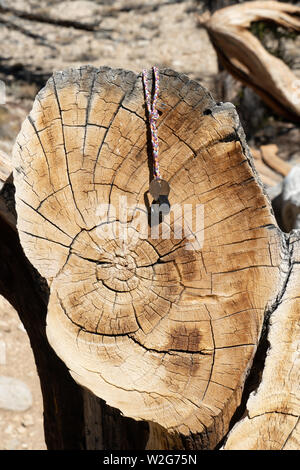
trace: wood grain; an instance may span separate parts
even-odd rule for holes
[[[169,70],[161,70],[159,135],[161,173],[171,186],[170,206],[189,204],[193,211],[199,203],[204,207],[203,231],[204,241],[202,247],[188,240],[187,235],[175,238],[179,219],[170,219],[171,235],[168,239],[138,236],[131,214],[114,214],[108,210],[99,218],[99,204],[112,204],[118,208],[121,197],[127,196],[127,204],[135,207],[149,203],[148,187],[151,176],[151,162],[141,76],[127,71],[102,68],[82,67],[56,73],[38,95],[16,141],[13,154],[19,234],[26,256],[48,283],[50,290],[47,319],[47,337],[56,353],[66,364],[75,380],[127,416],[156,423],[173,435],[194,436],[195,447],[213,448],[228,431],[230,420],[240,401],[246,375],[250,370],[266,314],[287,280],[280,270],[286,241],[278,228],[256,172],[234,107],[229,104],[216,104],[208,92],[185,76]],[[128,229],[128,239],[112,238],[98,231],[103,223],[110,226],[116,234],[121,227]]]

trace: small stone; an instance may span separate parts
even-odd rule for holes
[[[0,408],[8,410],[19,411],[24,411],[32,406],[32,395],[30,390],[27,385],[23,382],[15,378],[11,377],[4,376],[0,376]]]

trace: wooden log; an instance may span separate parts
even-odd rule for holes
[[[275,172],[260,159],[255,159],[254,163],[256,168],[263,183],[268,186],[273,186],[280,182],[283,178]]]
[[[49,291],[45,282],[28,261],[20,244],[18,235],[5,218],[0,207],[0,294],[6,298],[16,310],[28,334],[33,352],[40,381],[43,399],[45,440],[48,450],[96,449],[127,450],[143,449],[147,446],[161,448],[174,448],[174,443],[162,429],[152,423],[138,422],[122,416],[119,411],[108,406],[92,394],[78,386],[71,377],[65,365],[58,357],[50,346],[46,336],[46,319]],[[183,444],[177,441],[177,448],[183,448]],[[10,215],[14,218],[14,210]]]
[[[9,156],[2,151],[0,151],[0,193],[6,181],[11,174],[12,172],[12,167],[11,162]]]
[[[269,21],[294,31],[300,31],[300,23],[299,16],[300,10],[299,6],[273,1],[251,1],[217,10],[209,19],[205,16],[199,18],[200,23],[206,27],[220,60],[224,66],[231,74],[250,87],[271,107],[278,113],[288,119],[300,122],[300,93],[299,80],[289,67],[280,59],[266,51],[258,39],[249,30],[251,23],[259,21]]]
[[[141,76],[130,72],[105,68],[82,67],[55,74],[36,98],[32,111],[24,123],[15,145],[13,155],[19,235],[26,257],[45,279],[50,293],[47,312],[47,338],[78,384],[79,414],[84,413],[75,425],[78,446],[80,432],[86,448],[161,448],[214,449],[229,431],[235,411],[248,394],[244,386],[269,317],[276,309],[291,278],[285,268],[289,251],[285,236],[279,230],[255,169],[234,107],[228,103],[216,103],[205,89],[185,76],[169,70],[160,70],[159,125],[161,174],[171,185],[170,209],[189,207],[189,229],[179,235],[180,217],[163,218],[159,226],[171,229],[169,237],[145,235],[135,223],[132,211],[123,211],[126,197],[127,206],[144,212],[148,218],[151,202],[148,191],[152,166]],[[58,395],[54,389],[50,394],[59,411],[59,421],[66,431],[72,420],[64,414],[62,386]],[[104,422],[101,415],[106,405],[120,410],[127,418]],[[25,326],[34,343],[29,310]],[[129,424],[140,436],[138,443],[129,432]],[[197,219],[197,206],[204,207],[204,217]],[[49,432],[49,444],[53,448],[58,444]],[[103,442],[114,427],[115,437]],[[112,227],[112,231],[98,230],[103,226]],[[45,342],[45,324],[41,340]]]
[[[261,382],[256,392],[251,395],[247,403],[247,414],[234,428],[228,437],[223,449],[292,450],[299,450],[300,436],[300,411],[299,388],[300,373],[299,362],[299,340],[300,336],[299,315],[300,308],[299,301],[299,267],[300,251],[299,236],[292,235],[289,240],[290,254],[287,254],[286,264],[287,282],[281,294],[277,307],[272,314],[268,337],[270,345],[264,368]]]
[[[254,158],[255,169],[256,168],[263,183],[268,186],[271,187],[282,181],[282,177],[286,176],[291,170],[292,166],[287,162],[283,160],[277,155],[278,149],[277,145],[270,144],[268,145],[262,145],[259,150],[251,148],[251,152]]]

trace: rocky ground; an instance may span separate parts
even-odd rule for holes
[[[0,2],[0,78],[6,85],[6,102],[0,105],[0,150],[9,155],[22,122],[31,108],[35,95],[53,71],[86,64],[97,66],[104,65],[129,69],[139,72],[145,67],[150,68],[154,64],[160,67],[169,67],[185,73],[208,88],[217,100],[235,102],[247,134],[248,141],[253,148],[259,149],[261,145],[276,144],[280,158],[295,163],[300,161],[300,127],[279,118],[249,89],[243,86],[220,68],[216,54],[205,29],[198,25],[198,16],[208,10],[213,11],[222,6],[240,2],[228,0],[203,1],[199,0],[120,0],[70,1],[48,0],[7,0]],[[29,342],[16,313],[4,299],[0,297],[0,449],[44,449],[42,418],[42,400],[37,376]],[[252,31],[259,37],[266,48],[276,52],[294,71],[300,79],[300,37],[276,33],[273,29],[259,27]],[[20,381],[7,380],[2,377],[9,377]]]

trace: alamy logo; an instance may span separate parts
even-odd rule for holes
[[[171,239],[175,241],[184,240],[184,248],[188,250],[198,250],[202,249],[204,238],[204,206],[201,204],[173,204],[170,208],[168,204],[153,204],[150,209],[143,205],[129,205],[126,196],[120,196],[117,207],[112,204],[100,204],[97,208],[96,215],[98,218],[98,223],[96,231],[98,238],[106,240],[121,240],[132,247],[141,239]]]

